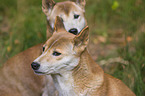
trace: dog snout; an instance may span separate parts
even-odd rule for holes
[[[32,62],[31,66],[33,70],[38,70],[40,66],[40,64],[36,62]]]
[[[69,32],[75,35],[77,35],[78,34],[78,30],[75,28],[73,28],[69,30]]]

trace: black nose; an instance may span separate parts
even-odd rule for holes
[[[73,28],[69,30],[69,32],[74,34],[75,35],[79,34],[78,33],[78,30],[75,28]]]
[[[36,62],[32,62],[31,67],[33,68],[31,69],[38,70],[40,66],[40,64]]]

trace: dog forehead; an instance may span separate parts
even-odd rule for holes
[[[58,14],[63,12],[67,15],[69,15],[70,12],[75,11],[77,12],[80,11],[83,13],[83,9],[82,11],[81,7],[79,7],[76,3],[69,1],[64,1],[66,2],[61,2],[57,3],[54,7],[54,10],[52,11],[58,11],[56,13]]]
[[[62,32],[59,33],[55,32],[50,39],[46,41],[45,45],[47,46],[47,49],[54,48],[54,47],[59,48],[63,48],[69,46],[71,41],[74,37],[75,35],[72,34],[68,32],[64,32],[60,33]]]

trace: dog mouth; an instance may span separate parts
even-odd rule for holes
[[[53,71],[55,70],[49,70],[45,71],[41,72],[43,71],[34,70],[34,73],[38,75],[48,75],[55,74],[57,73]]]
[[[34,71],[35,73],[41,75],[45,74],[45,73],[38,71]]]
[[[35,74],[40,75],[51,75],[51,73],[47,72],[34,71]]]

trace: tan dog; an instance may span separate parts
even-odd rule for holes
[[[33,69],[36,74],[43,74],[47,76],[51,75],[53,78],[54,83],[56,87],[59,92],[59,96],[135,96],[135,94],[121,81],[107,74],[105,74],[101,67],[95,63],[89,54],[86,47],[88,44],[89,36],[88,38],[89,32],[88,27],[86,27],[77,35],[76,36],[67,32],[64,28],[63,23],[62,23],[60,18],[58,16],[57,18],[54,32],[51,38],[47,40],[48,41],[44,44],[45,48],[45,49],[41,56],[40,56],[36,59],[34,61],[31,65]]]
[[[51,96],[55,95],[55,89],[52,82],[51,77],[47,77],[47,84],[45,84],[44,75],[43,77],[35,75],[30,66],[30,65],[36,57],[37,58],[42,52],[42,44],[40,44],[36,46],[30,48],[25,51],[18,54],[12,58],[8,60],[0,70],[0,96],[40,96],[41,93],[43,96],[47,95]],[[52,0],[43,0],[42,4],[44,13],[46,14],[48,19],[47,32],[47,37],[48,37],[52,36],[48,33],[50,33],[53,31],[54,19],[57,15],[61,16],[62,19],[67,27],[65,28],[72,33],[76,34],[85,27],[86,23],[86,21],[84,15],[84,11],[85,1],[81,1],[77,0],[77,2],[67,1],[58,3],[54,3],[54,1]],[[42,94],[42,90],[44,87],[44,91]],[[46,85],[45,87],[42,85]],[[53,5],[52,3],[53,1]],[[69,5],[69,9],[68,7]],[[72,25],[71,23],[72,21]]]

